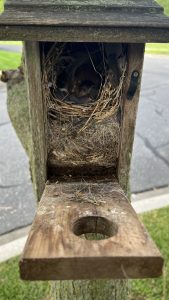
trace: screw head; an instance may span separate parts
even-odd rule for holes
[[[137,78],[139,77],[139,75],[138,71],[134,71],[133,74],[134,77]]]

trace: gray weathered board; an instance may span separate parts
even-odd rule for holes
[[[54,280],[113,278],[137,278],[156,277],[162,274],[163,260],[159,251],[140,222],[130,203],[116,180],[112,178],[112,181],[107,182],[103,181],[87,182],[83,180],[78,182],[66,183],[49,183],[47,184],[28,238],[20,264],[20,270],[22,279],[29,280]],[[108,238],[101,240],[85,240],[82,235],[88,233],[102,234]]]
[[[96,0],[92,1],[84,0],[85,1],[75,0],[70,1],[52,0],[48,1],[44,0],[41,1],[35,0],[30,1],[26,0],[7,0],[5,6],[5,11],[0,18],[0,39],[13,39],[47,41],[57,40],[58,41],[83,41],[142,42],[165,42],[169,41],[169,19],[164,14],[162,7],[152,0],[111,0]]]

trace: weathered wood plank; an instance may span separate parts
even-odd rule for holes
[[[88,36],[88,31],[92,31],[92,41],[98,41],[98,38],[105,41],[110,41],[106,35],[111,35],[107,31],[113,32],[111,41],[126,42],[158,42],[169,41],[169,18],[163,14],[163,8],[155,2],[151,0],[143,0],[139,1],[133,0],[125,1],[95,0],[89,3],[89,0],[83,1],[75,0],[55,1],[51,0],[49,4],[46,0],[40,1],[12,1],[10,0],[6,2],[4,13],[0,17],[0,39],[9,39],[36,40],[43,41],[60,40],[60,33],[63,41],[68,41],[68,37],[72,30],[71,41],[74,36],[78,37],[78,41],[82,40],[83,33]],[[114,33],[119,35],[119,39],[112,38]],[[88,42],[91,39],[89,32]],[[104,30],[101,35],[100,32],[101,30]],[[156,33],[155,28],[158,32]]]
[[[12,25],[43,25],[50,26],[48,25],[59,26],[96,26],[103,27],[107,26],[114,27],[133,27],[133,26],[138,28],[146,26],[148,32],[149,28],[155,28],[153,27],[163,28],[169,28],[169,18],[161,14],[156,14],[158,13],[151,14],[144,12],[139,13],[130,11],[131,12],[125,11],[108,11],[102,12],[98,11],[92,12],[92,10],[88,11],[82,11],[78,12],[74,11],[70,11],[66,12],[65,10],[60,11],[57,9],[45,10],[44,7],[33,9],[32,8],[25,10],[24,6],[23,8],[18,9],[16,14],[16,9],[6,11],[1,15],[0,20],[1,25],[5,24]]]
[[[139,100],[141,83],[144,56],[145,44],[130,44],[128,50],[128,68],[126,76],[126,84],[125,88],[122,108],[123,114],[122,124],[121,143],[117,171],[119,181],[122,187],[125,191],[127,190],[131,159],[132,155],[132,150],[134,138],[135,125],[138,105]],[[131,100],[127,99],[127,93],[129,89],[132,74],[135,70],[139,75],[139,83],[136,92],[134,96]]]
[[[16,1],[11,0],[7,0],[5,5],[6,7],[15,6],[15,7],[20,6],[48,6],[57,6],[55,7],[62,6],[66,6],[71,7],[69,6],[78,7],[91,6],[104,8],[105,7],[118,7],[122,8],[126,7],[131,8],[131,7],[136,8],[134,7],[150,9],[155,8],[160,11],[160,5],[156,2],[153,0],[127,0],[129,1],[123,0],[93,0],[92,2],[88,0],[82,0],[84,1],[78,0],[48,0],[50,1],[44,0],[39,1],[37,0],[14,0]]]
[[[163,263],[163,260],[157,248],[138,219],[136,214],[116,180],[109,182],[103,182],[99,181],[94,183],[90,182],[62,183],[55,183],[47,185],[41,201],[20,263],[21,277],[26,280],[54,280],[61,279],[65,280],[74,279],[121,278],[136,278],[155,277],[161,275]],[[80,236],[88,233],[98,233],[108,237],[103,240],[86,240]]]
[[[30,124],[31,128],[32,140],[32,149],[33,153],[32,162],[33,166],[32,170],[34,171],[32,175],[37,188],[37,196],[39,200],[44,190],[45,185],[46,181],[46,162],[47,158],[46,135],[46,126],[47,122],[46,119],[47,117],[45,104],[43,100],[41,84],[41,68],[40,61],[39,42],[25,42],[25,53],[26,67],[28,92],[29,106],[29,110],[31,123]]]
[[[65,29],[65,27],[47,26],[8,26],[2,25],[4,26],[0,26],[0,40],[14,40],[47,41],[70,42],[113,42],[136,43],[157,42],[161,43],[165,43],[169,42],[169,30],[160,28],[150,28],[147,32],[147,28],[137,28],[133,27],[123,28],[115,27],[117,28],[99,27],[93,27],[89,28],[79,27],[73,27],[71,26]]]

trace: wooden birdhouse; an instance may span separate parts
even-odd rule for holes
[[[69,0],[40,0],[6,0],[4,13],[0,16],[0,40],[23,40],[25,47],[26,73],[28,89],[33,151],[34,173],[38,195],[42,197],[20,263],[21,277],[26,280],[40,280],[110,278],[135,278],[156,277],[162,274],[163,258],[141,223],[127,198],[127,188],[137,108],[139,99],[145,42],[169,42],[169,19],[164,14],[163,9],[154,0],[95,0],[91,1]]]

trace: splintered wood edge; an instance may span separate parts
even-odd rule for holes
[[[99,205],[86,202],[86,191],[80,201],[74,198],[73,190],[77,193],[77,186],[82,190],[82,182],[76,183],[67,183],[46,185],[45,191],[41,201],[25,247],[23,255],[20,261],[20,268],[21,278],[25,280],[67,280],[112,278],[117,279],[129,279],[153,277],[157,277],[162,274],[163,260],[159,251],[141,223],[139,221],[135,212],[117,182],[109,183],[98,183],[98,189],[95,184],[87,183],[84,184],[90,184],[91,194],[94,190],[94,198],[97,199],[103,189],[103,185],[105,189]],[[74,234],[72,229],[76,221],[86,216],[104,218],[111,222],[115,222],[118,227],[117,233],[113,236],[107,239],[98,241],[94,240],[85,240]],[[80,230],[84,230],[84,224]],[[85,225],[90,227],[90,223]],[[106,223],[103,222],[103,228]]]

